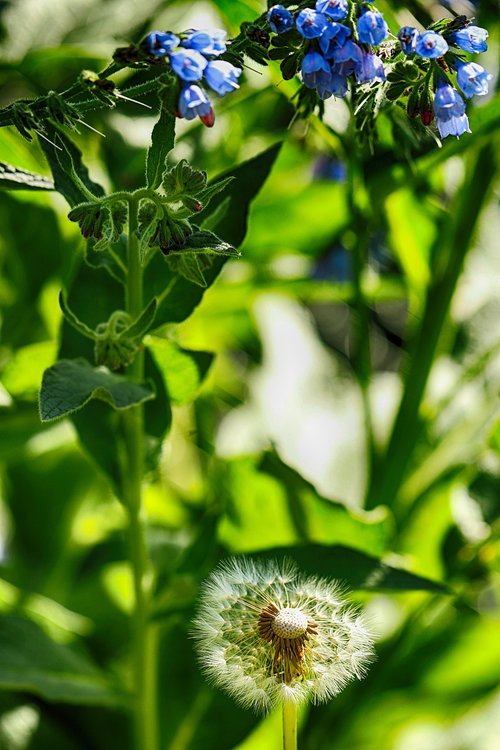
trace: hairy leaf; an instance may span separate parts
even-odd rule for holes
[[[4,162],[0,162],[0,187],[12,190],[54,190],[54,185],[53,181],[46,177],[11,165]]]
[[[150,385],[139,384],[128,380],[123,376],[112,374],[102,368],[94,368],[82,358],[78,360],[62,360],[46,370],[43,377],[40,398],[40,410],[42,421],[49,421],[69,414],[83,407],[90,400],[94,398],[104,400],[116,409],[125,409],[153,398],[155,394]]]

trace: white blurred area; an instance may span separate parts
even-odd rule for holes
[[[312,317],[299,303],[279,294],[265,294],[257,298],[253,311],[262,345],[262,364],[249,378],[249,401],[228,414],[222,421],[218,432],[216,446],[218,454],[227,458],[256,453],[272,444],[285,463],[296,469],[313,484],[323,496],[342,502],[351,507],[361,507],[364,496],[367,468],[362,398],[358,385],[320,342]],[[373,389],[375,413],[379,415],[379,434],[387,434],[387,417],[393,414],[399,392],[397,377],[384,375],[375,379]]]

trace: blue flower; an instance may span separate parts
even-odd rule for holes
[[[441,139],[451,135],[458,137],[466,132],[470,132],[469,123],[467,115],[464,114],[460,116],[452,116],[450,119],[446,120],[437,119],[437,124]]]
[[[190,121],[196,117],[204,118],[208,116],[213,112],[211,102],[201,87],[195,84],[191,84],[184,87],[181,92],[179,100],[179,110],[180,116]]]
[[[305,38],[310,39],[320,37],[326,27],[328,22],[326,16],[311,9],[305,7],[298,15],[296,19],[296,25],[299,32]]]
[[[417,29],[413,27],[406,26],[400,29],[397,35],[403,52],[407,55],[411,55],[415,53],[416,43],[417,39],[419,35]]]
[[[178,49],[170,54],[170,63],[173,70],[182,80],[189,81],[194,81],[199,80],[203,77],[203,72],[207,64],[206,58],[196,50]]]
[[[362,83],[370,81],[374,81],[383,82],[385,79],[385,73],[383,64],[381,60],[378,56],[364,52],[362,52],[362,60],[355,66],[355,76],[358,83]]]
[[[204,71],[204,76],[209,86],[218,94],[222,96],[239,88],[238,79],[242,72],[242,70],[223,60],[209,62]]]
[[[338,97],[343,97],[347,94],[348,88],[347,78],[334,68],[332,68],[331,77],[329,88],[330,93]]]
[[[144,41],[144,47],[150,55],[158,57],[164,57],[175,48],[179,45],[180,41],[179,37],[170,32],[153,31],[147,35]]]
[[[346,26],[342,24],[333,22],[328,25],[323,32],[319,40],[319,44],[324,56],[328,59],[332,58],[336,49],[342,47],[351,34],[351,30]]]
[[[457,60],[455,64],[457,71],[457,81],[458,85],[468,99],[475,95],[481,96],[488,94],[488,81],[493,77],[480,65],[473,62],[469,62],[465,63]]]
[[[319,52],[311,51],[304,56],[302,64],[302,78],[305,86],[312,89],[326,86],[330,82],[331,74],[331,69],[329,64]]]
[[[225,39],[227,35],[227,31],[220,29],[216,29],[212,31],[194,31],[189,34],[186,39],[182,41],[182,46],[197,51],[206,56],[218,56],[226,51],[226,44]]]
[[[347,40],[343,45],[334,51],[333,59],[335,63],[342,63],[350,61],[357,64],[362,62],[362,52],[360,47],[356,43],[351,40]]]
[[[416,43],[416,53],[421,57],[432,59],[438,58],[444,55],[448,50],[448,45],[445,39],[439,34],[431,30],[427,30],[418,36]]]
[[[358,36],[360,42],[370,44],[375,46],[381,43],[388,35],[389,31],[387,24],[382,14],[377,11],[365,10],[358,20],[357,25]]]
[[[280,34],[290,30],[293,26],[293,15],[282,5],[278,4],[270,8],[267,14],[267,18],[271,28],[274,33]]]
[[[345,19],[348,13],[348,4],[347,0],[317,0],[315,7],[317,11],[324,14],[336,21]]]
[[[434,112],[438,121],[447,122],[452,118],[457,117],[462,117],[465,112],[465,102],[456,89],[447,82],[440,80],[435,96],[434,103]]]
[[[451,35],[450,40],[464,51],[476,53],[482,53],[488,49],[486,41],[489,32],[485,29],[477,26],[469,26],[458,31]]]

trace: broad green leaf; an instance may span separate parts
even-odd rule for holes
[[[176,86],[174,81],[173,86],[163,90],[161,97],[161,106],[159,119],[152,130],[151,143],[147,153],[146,164],[146,183],[148,188],[153,189],[158,188],[161,183],[163,173],[166,168],[166,160],[169,153],[173,148],[175,140],[175,116],[172,114],[173,110],[171,99],[172,99],[172,91]]]
[[[392,248],[402,267],[407,279],[411,291],[420,298],[428,284],[430,277],[430,251],[436,235],[436,223],[426,205],[415,200],[414,193],[407,189],[403,189],[392,193],[387,199],[385,205],[390,232],[390,237]]]
[[[203,211],[195,218],[200,225],[217,210],[218,206],[229,201],[227,212],[213,228],[217,235],[237,249],[245,237],[248,213],[251,203],[262,187],[268,176],[279,153],[280,145],[278,144],[238,166],[228,175],[223,175],[220,179],[232,176],[236,179],[214,198],[206,218]],[[158,326],[167,322],[181,322],[189,316],[202,299],[204,287],[212,284],[223,266],[224,258],[213,258],[210,267],[203,271],[203,284],[197,269],[184,269],[198,279],[194,283],[168,267],[160,253],[156,253],[146,270],[145,276],[146,298],[157,296],[159,301],[157,320]]]
[[[302,546],[279,547],[248,553],[253,557],[261,559],[282,559],[286,557],[296,562],[303,573],[339,579],[355,589],[395,590],[408,591],[422,590],[445,594],[451,593],[446,584],[423,577],[385,563],[380,559],[370,556],[352,548],[340,545],[329,546],[314,544],[308,544]]]
[[[101,186],[91,180],[89,176],[88,171],[83,162],[81,152],[68,136],[60,130],[55,128],[47,128],[48,136],[52,142],[40,137],[39,138],[40,145],[45,154],[54,178],[55,189],[60,192],[71,206],[86,202],[93,196],[101,196],[105,194]]]
[[[2,383],[11,395],[18,398],[33,399],[37,396],[44,371],[55,361],[57,352],[57,343],[52,341],[46,341],[27,345],[17,350],[12,358],[8,363],[1,377]]]
[[[103,368],[94,368],[83,359],[77,360],[61,360],[44,372],[40,396],[40,410],[42,421],[49,421],[72,413],[83,407],[90,399],[99,399],[109,403],[114,409],[125,409],[154,398],[155,394],[150,385],[134,383],[123,376],[113,374]]]
[[[143,311],[139,317],[123,332],[123,338],[139,339],[152,328],[156,314],[158,304],[156,298],[153,298],[147,307]]]
[[[198,352],[181,349],[171,341],[155,336],[148,336],[144,342],[151,353],[164,379],[170,397],[174,403],[179,404],[188,403],[194,399],[201,384],[213,360],[213,354],[206,352]]]
[[[386,551],[391,525],[387,512],[381,509],[373,513],[349,511],[344,505],[322,498],[313,487],[296,472],[281,462],[275,453],[265,456],[260,466],[255,466],[255,459],[239,459],[228,463],[224,477],[224,491],[229,500],[227,512],[222,519],[219,528],[219,540],[234,553],[245,553],[260,549],[311,542],[328,545],[339,544],[351,547],[375,556],[380,556]]]
[[[54,185],[53,181],[46,177],[11,165],[4,162],[0,162],[0,187],[12,190],[54,190]]]
[[[281,143],[277,143],[258,155],[240,165],[226,174],[222,175],[212,184],[216,185],[218,181],[233,177],[233,181],[227,184],[223,190],[213,197],[210,206],[210,214],[228,197],[230,197],[230,204],[226,215],[221,223],[215,227],[214,231],[237,248],[241,245],[246,234],[249,208],[251,203],[264,184],[281,149]],[[202,211],[197,218],[198,223],[202,223],[206,213]]]
[[[200,258],[195,254],[171,253],[166,259],[167,263],[172,271],[180,276],[187,281],[190,282],[203,289],[207,288],[209,284],[206,277],[206,271],[210,270],[211,266],[210,261],[204,258]]]
[[[0,689],[18,691],[31,693],[50,701],[88,705],[103,705],[112,706],[126,703],[126,696],[116,690],[106,676],[85,657],[66,646],[55,642],[40,628],[28,619],[12,615],[0,615]]]
[[[110,480],[117,496],[121,497],[121,473],[118,456],[123,449],[123,437],[117,412],[104,408],[97,402],[89,402],[85,408],[71,415],[81,443]],[[94,269],[82,262],[74,277],[68,299],[72,312],[93,327],[109,319],[113,311],[124,307],[123,289],[113,276],[102,268]],[[145,401],[145,421],[147,454],[148,464],[153,468],[157,459],[159,447],[171,423],[171,410],[163,379],[152,357],[146,351],[145,366],[145,378],[153,383],[156,394],[155,400]],[[88,360],[93,359],[93,342],[82,336],[65,322],[62,331],[60,357],[66,359],[82,357]],[[154,303],[150,303],[148,315],[150,316]],[[98,257],[104,257],[107,253],[101,253]]]
[[[72,327],[84,336],[92,340],[95,340],[95,332],[79,319],[77,317],[69,308],[65,299],[65,295],[62,291],[59,295],[59,303],[62,311],[65,318]]]

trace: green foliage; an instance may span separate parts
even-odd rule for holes
[[[129,546],[131,414],[143,403],[144,514],[150,561],[149,656],[157,667],[159,732],[161,750],[259,750],[279,746],[279,716],[254,717],[201,681],[188,633],[200,583],[222,557],[293,558],[305,573],[342,580],[367,608],[376,635],[378,658],[365,680],[352,685],[326,706],[305,707],[301,717],[300,750],[396,750],[417,746],[451,750],[487,750],[497,738],[499,607],[498,461],[500,456],[496,218],[498,95],[470,110],[471,134],[438,147],[412,136],[405,111],[395,108],[377,120],[378,145],[367,154],[350,124],[342,101],[305,124],[293,121],[295,55],[283,59],[279,36],[272,41],[270,64],[241,79],[241,92],[217,102],[214,130],[175,120],[175,91],[162,68],[113,67],[97,78],[102,50],[141,39],[150,28],[190,28],[194,3],[83,0],[75,5],[26,1],[1,7],[3,65],[0,78],[11,98],[25,100],[19,121],[31,142],[10,127],[0,127],[1,169],[0,235],[0,747],[9,750],[105,750],[117,746],[131,750],[133,587]],[[256,60],[267,56],[254,23],[266,4],[247,0],[207,4],[234,35],[248,21],[230,54],[238,60],[247,41]],[[144,272],[144,298],[130,314],[128,222],[134,202],[139,208],[136,231]],[[45,94],[73,87],[82,69],[91,69],[94,83],[70,91],[80,117],[107,136],[58,122],[58,99]],[[393,65],[385,95],[420,89],[414,60]],[[489,27],[491,48],[498,44],[491,5],[482,4],[477,23]],[[333,182],[323,167],[328,160],[346,165],[347,174]],[[149,103],[153,113],[117,97],[118,90]],[[113,82],[104,102],[93,91],[100,79]],[[410,9],[421,24],[429,21],[419,2]],[[0,114],[0,125],[13,123],[9,107]]]
[[[40,394],[40,412],[42,421],[49,421],[72,413],[83,407],[92,399],[99,399],[109,403],[114,409],[126,409],[134,405],[141,403],[154,397],[154,392],[150,386],[134,383],[121,376],[112,374],[97,368],[92,368],[90,364],[84,360],[61,360],[46,370],[43,377]]]

